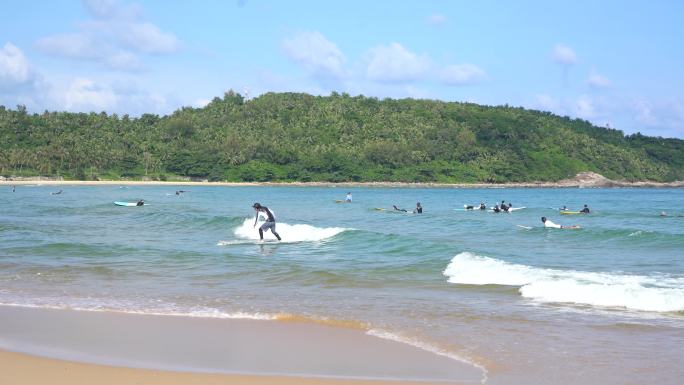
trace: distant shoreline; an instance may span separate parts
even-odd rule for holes
[[[499,183],[448,183],[426,182],[218,182],[183,180],[171,181],[136,180],[104,180],[98,181],[66,180],[44,177],[22,177],[8,178],[0,177],[0,185],[33,185],[37,184],[46,185],[136,185],[185,186],[216,186],[239,187],[266,187],[270,186],[287,187],[384,187],[405,188],[624,188],[684,188],[684,181],[664,182],[641,181],[637,182],[619,181],[614,181],[592,173],[580,173],[576,178],[553,182],[521,182]]]
[[[455,184],[441,183],[378,182],[243,182],[213,182],[191,181],[90,181],[48,180],[37,179],[35,180],[10,180],[0,181],[0,185],[58,185],[62,186],[73,185],[93,186],[98,185],[125,185],[196,186],[256,187],[376,187],[413,188],[537,188],[628,188],[632,187],[639,188],[684,188],[684,181],[663,183],[653,182],[619,182],[609,185],[595,185],[571,184],[547,182],[533,183],[526,182],[497,184],[477,183],[472,184],[462,183]]]

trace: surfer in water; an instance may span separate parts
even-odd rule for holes
[[[51,195],[58,195],[62,194],[63,190],[60,189],[59,191],[55,192],[51,192]]]
[[[585,204],[582,210],[580,210],[580,213],[587,214],[591,213],[590,212],[590,210],[586,204]]]
[[[352,202],[352,193],[350,192],[349,191],[346,195],[345,202],[350,203]]]
[[[143,206],[144,204],[144,200],[140,199],[142,200],[137,201],[136,206]]]
[[[253,207],[256,211],[256,215],[255,222],[253,227],[256,227],[258,220],[260,212],[265,213],[267,217],[266,221],[260,226],[259,231],[260,238],[263,242],[263,233],[269,229],[276,237],[280,242],[281,238],[276,231],[276,225],[275,218],[271,210],[269,210],[267,206],[263,206],[259,203],[254,203]]]
[[[479,208],[481,210],[486,210],[486,206],[484,202],[481,202]]]
[[[408,212],[406,209],[401,209],[399,208],[395,205],[393,205],[393,208],[395,211]]]
[[[422,213],[423,210],[421,205],[420,202],[417,202],[416,207],[414,211],[414,213]]]
[[[544,225],[545,228],[550,228],[567,229],[571,229],[578,228],[580,227],[576,225],[572,226],[563,226],[555,223],[549,220],[545,217],[541,217],[541,220]]]
[[[501,211],[508,212],[509,206],[506,205],[504,200],[502,200],[500,205],[500,209]]]

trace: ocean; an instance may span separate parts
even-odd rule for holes
[[[681,384],[684,369],[684,189],[534,189],[496,188],[480,189],[352,187],[218,186],[30,186],[0,189],[0,305],[201,317],[301,321],[364,330],[367,334],[408,344],[482,369],[486,384]],[[259,242],[252,206],[257,201],[274,211],[281,243],[268,232],[264,243]],[[464,205],[494,204],[503,200],[523,209],[509,213],[463,210]],[[540,218],[544,216],[561,225],[580,225],[580,229],[544,229]],[[579,210],[585,203],[593,211],[587,215],[560,215],[559,206]],[[142,199],[147,203],[141,207],[120,207],[112,202]],[[412,211],[418,201],[425,208],[422,214],[393,211],[392,205]],[[349,191],[354,203],[338,203]]]

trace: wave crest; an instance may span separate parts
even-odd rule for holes
[[[469,252],[464,252],[455,256],[443,272],[450,283],[477,285],[503,285],[520,286],[519,292],[523,297],[542,302],[571,303],[605,307],[615,307],[641,311],[674,312],[684,310],[684,277],[627,275],[611,273],[588,272],[569,270],[546,269],[511,263],[488,257],[476,255]]]
[[[282,243],[322,241],[333,237],[343,232],[348,229],[338,227],[322,228],[304,224],[290,224],[278,222],[276,226],[276,230],[282,238]],[[234,230],[235,236],[241,241],[259,241],[258,226],[263,222],[259,222],[255,229],[253,219],[245,219],[241,225]],[[264,239],[269,240],[276,240],[275,236],[270,231],[264,232]]]

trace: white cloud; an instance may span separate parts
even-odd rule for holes
[[[427,18],[427,22],[432,25],[436,26],[440,26],[444,25],[447,21],[447,17],[441,14],[436,13],[431,15]]]
[[[31,73],[28,62],[22,51],[11,43],[7,42],[1,50],[0,48],[0,89],[12,87],[30,82],[32,79]]]
[[[443,68],[440,74],[440,79],[445,83],[451,85],[471,85],[483,81],[486,77],[485,71],[475,65],[465,63],[467,64],[454,65],[450,65]]]
[[[34,70],[21,49],[7,41],[4,46],[0,47],[0,105],[12,107],[21,104],[31,108],[41,107],[45,106],[45,101],[49,92],[49,86],[43,79],[42,75]]]
[[[557,44],[554,48],[552,53],[552,57],[553,61],[559,64],[567,66],[573,65],[577,63],[578,61],[577,57],[573,49],[567,46],[561,44]]]
[[[174,34],[161,31],[156,25],[147,22],[143,23],[133,23],[121,25],[117,34],[122,43],[134,50],[140,52],[156,54],[161,53],[171,53],[177,51],[180,47],[180,43]]]
[[[109,0],[93,0],[84,2],[86,7],[96,19],[83,22],[78,24],[79,32],[57,34],[39,39],[36,43],[36,48],[50,55],[72,59],[96,62],[113,69],[137,71],[144,67],[138,54],[168,54],[180,50],[180,42],[173,33],[163,31],[154,24],[139,20],[141,12],[138,6],[132,5],[123,5],[116,1]]]
[[[598,116],[597,108],[594,100],[589,97],[585,95],[580,95],[573,103],[572,110],[575,116],[583,119],[590,120],[597,118]]]
[[[532,105],[532,108],[555,113],[561,115],[565,114],[564,110],[561,106],[561,104],[559,100],[549,95],[545,94],[536,95],[535,100]]]
[[[372,80],[382,82],[407,82],[416,80],[425,74],[430,65],[429,59],[424,55],[419,56],[408,50],[398,43],[392,43],[388,46],[380,46],[370,49],[366,54],[367,67],[366,68],[366,76]]]
[[[81,78],[77,78],[71,84],[64,94],[64,107],[69,111],[111,111],[116,105],[118,101],[117,95],[109,88],[97,84],[92,80]]]
[[[136,4],[123,5],[118,0],[84,0],[83,2],[85,7],[93,17],[102,19],[136,20],[142,15],[142,10],[140,6]]]
[[[312,32],[304,32],[283,41],[282,46],[287,56],[291,59],[305,68],[305,70],[317,76],[325,76],[337,78],[341,78],[345,76],[346,72],[344,66],[346,61],[345,57],[335,44],[326,39],[321,33],[316,31]]]
[[[97,45],[93,39],[86,35],[70,33],[72,34],[60,34],[46,37],[39,39],[36,43],[36,48],[46,53],[59,56],[83,59],[95,59],[103,56],[102,47]]]
[[[591,72],[589,76],[587,81],[590,86],[597,88],[607,88],[612,86],[612,82],[609,79],[602,75],[594,71]]]
[[[196,108],[202,108],[208,105],[211,101],[210,99],[201,98],[196,100],[192,103],[192,106]]]

